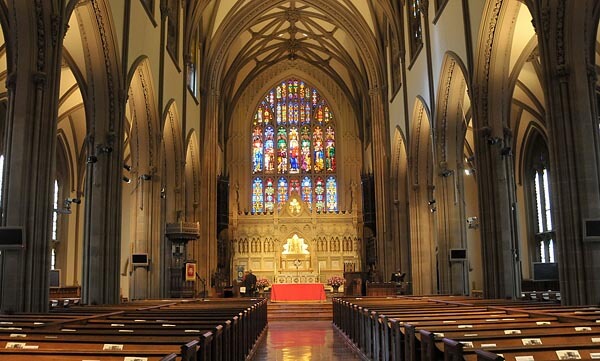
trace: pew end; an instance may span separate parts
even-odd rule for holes
[[[501,361],[506,360],[501,356],[496,354],[488,351],[482,350],[476,350],[475,352],[477,355],[477,360],[480,361]]]

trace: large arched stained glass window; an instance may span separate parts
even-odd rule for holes
[[[313,209],[322,212],[330,212],[338,210],[336,170],[336,126],[333,115],[328,104],[321,96],[317,90],[297,79],[289,79],[276,86],[267,93],[255,112],[251,131],[252,143],[251,155],[253,212],[270,212],[281,207],[292,196],[298,196]]]

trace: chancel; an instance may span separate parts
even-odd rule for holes
[[[251,0],[229,1],[203,0],[0,0],[0,313],[45,313],[57,305],[121,305],[167,299],[227,302],[264,307],[240,296],[244,271],[252,270],[261,286],[253,296],[266,299],[265,309],[291,310],[296,305],[279,297],[284,287],[292,298],[314,289],[313,315],[328,314],[334,298],[367,296],[402,297],[441,295],[509,300],[528,298],[575,306],[600,304],[600,116],[600,0]]]

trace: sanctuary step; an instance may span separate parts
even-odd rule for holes
[[[300,321],[304,320],[319,321],[333,321],[333,309],[331,301],[329,300],[325,302],[299,303],[301,302],[289,303],[268,303],[268,321]]]

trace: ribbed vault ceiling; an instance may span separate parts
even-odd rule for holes
[[[384,12],[379,0],[290,0],[286,1],[250,0],[236,1],[229,0],[209,3],[203,11],[203,33],[212,35],[205,40],[210,61],[215,61],[217,54],[223,54],[221,62],[208,64],[207,72],[215,71],[214,67],[218,66],[221,95],[226,99],[234,99],[244,86],[276,64],[299,60],[319,68],[346,90],[355,104],[368,90],[374,67],[381,67],[383,60],[366,54],[380,54],[383,46],[381,33],[385,28],[382,22]],[[259,8],[263,9],[249,20],[248,15]]]

